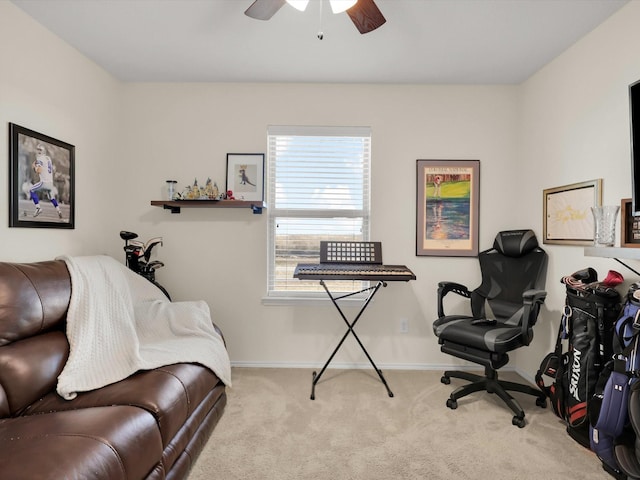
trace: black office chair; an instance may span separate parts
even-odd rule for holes
[[[546,296],[545,286],[547,255],[539,246],[534,232],[530,230],[501,231],[496,237],[492,248],[479,253],[479,260],[482,276],[482,285],[470,292],[466,286],[452,282],[440,282],[438,290],[438,318],[433,325],[434,333],[438,337],[442,352],[484,366],[485,376],[459,371],[445,371],[441,383],[449,384],[451,377],[464,379],[471,382],[453,391],[446,403],[449,408],[456,409],[458,399],[474,392],[484,390],[490,393],[496,393],[515,413],[511,423],[521,428],[525,426],[524,412],[516,400],[507,391],[515,391],[536,396],[536,405],[546,407],[545,395],[538,389],[528,385],[499,380],[497,371],[509,362],[508,352],[529,345],[533,337],[533,327]],[[443,299],[450,292],[470,299],[472,316],[464,315],[445,315]],[[485,308],[487,304],[494,315],[485,315]]]

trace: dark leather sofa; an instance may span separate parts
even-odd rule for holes
[[[195,364],[177,364],[137,373],[124,380],[93,391],[81,393],[73,400],[65,400],[56,393],[57,378],[64,366],[70,349],[65,334],[65,320],[71,292],[71,283],[66,264],[62,260],[31,263],[0,263],[0,477],[13,480],[56,479],[173,479],[186,478],[191,467],[223,413],[226,402],[225,386],[211,370]]]

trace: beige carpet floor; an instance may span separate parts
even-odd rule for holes
[[[395,479],[505,479],[584,480],[613,478],[604,472],[597,457],[568,436],[562,423],[549,408],[543,409],[535,405],[535,398],[518,393],[514,395],[526,412],[527,426],[521,429],[511,424],[512,413],[494,394],[478,393],[460,400],[455,411],[444,406],[449,393],[465,381],[453,379],[450,385],[440,383],[441,372],[388,370],[383,373],[395,397],[390,398],[373,370],[327,370],[316,388],[316,400],[310,401],[312,370],[299,369],[233,368],[233,388],[228,389],[228,403],[224,414],[193,468],[188,480],[318,479],[380,480]],[[513,372],[506,372],[500,378],[519,379]]]

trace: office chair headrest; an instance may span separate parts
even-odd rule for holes
[[[493,248],[497,250],[506,256],[513,257],[518,257],[528,253],[538,247],[537,238],[532,230],[512,230],[510,231],[503,231],[498,233],[493,244]]]

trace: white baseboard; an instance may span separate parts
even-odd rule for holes
[[[442,370],[440,371],[449,370],[483,371],[482,367],[473,364],[465,365],[439,364],[376,364],[382,370]],[[316,363],[272,362],[263,362],[233,361],[230,366],[240,368],[299,368],[312,370],[322,368],[322,364]],[[368,363],[332,363],[326,368],[331,369],[369,369],[373,367]],[[503,372],[515,372],[532,385],[535,385],[535,379],[526,372],[508,365],[499,370]]]
[[[456,370],[483,371],[482,367],[472,364],[467,365],[437,364],[396,364],[382,364],[380,363],[376,365],[382,370]],[[310,363],[278,362],[256,362],[232,361],[230,366],[242,368],[246,367],[253,368],[298,368],[317,369],[322,367],[322,364],[317,362]],[[367,369],[372,368],[370,363],[347,363],[333,362],[326,368],[333,369]],[[500,371],[517,371],[512,367],[506,366]]]

